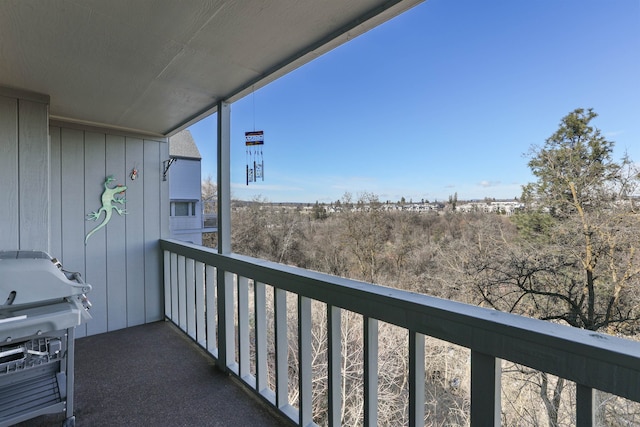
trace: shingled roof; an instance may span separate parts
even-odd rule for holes
[[[177,158],[184,158],[201,160],[201,156],[191,132],[187,129],[179,132],[173,136],[169,138],[169,151],[170,157]]]

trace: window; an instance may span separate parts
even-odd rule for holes
[[[194,202],[172,202],[172,207],[171,211],[173,216],[194,216],[196,215],[195,211],[196,203]]]

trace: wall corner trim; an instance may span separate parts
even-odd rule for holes
[[[38,93],[10,87],[0,86],[0,96],[2,96],[30,101],[50,105],[50,96],[48,95]]]

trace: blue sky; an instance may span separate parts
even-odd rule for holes
[[[460,200],[490,197],[511,199],[521,194],[521,186],[532,180],[525,155],[533,144],[541,145],[558,127],[561,118],[578,107],[592,108],[600,115],[591,123],[617,144],[613,157],[620,158],[626,150],[633,160],[640,163],[640,0],[430,0],[328,53],[237,102],[231,106],[232,134],[232,198],[248,200],[258,197],[274,202],[332,202],[345,194],[375,193],[382,200],[445,200],[456,192]],[[264,130],[265,181],[246,185],[244,131]],[[202,174],[215,177],[215,149],[216,119],[215,114],[190,128],[203,157]]]

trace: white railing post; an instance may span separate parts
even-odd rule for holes
[[[409,333],[409,426],[424,426],[425,408],[425,339],[423,335],[410,330]]]
[[[239,376],[244,380],[250,376],[250,354],[249,331],[249,300],[248,296],[249,284],[249,279],[245,277],[238,277],[238,282],[237,286],[238,290],[238,325],[239,359]]]
[[[311,424],[312,420],[312,358],[311,303],[311,299],[302,296],[298,296],[298,348],[299,370],[298,376],[299,384],[299,422],[300,426],[306,426]]]
[[[377,426],[377,422],[378,368],[378,320],[366,316],[363,318],[364,336],[364,426],[369,427]]]
[[[196,339],[196,296],[195,273],[195,261],[190,258],[186,258],[185,263],[185,278],[186,300],[186,332],[192,339]]]
[[[206,348],[215,357],[220,368],[236,376],[294,423],[313,427],[312,391],[312,300],[326,304],[327,324],[328,426],[341,425],[342,354],[341,311],[356,313],[363,319],[364,345],[363,401],[365,426],[374,426],[378,421],[378,322],[382,321],[407,330],[409,339],[408,374],[409,402],[408,413],[410,426],[423,426],[425,414],[425,337],[429,336],[471,349],[471,426],[498,426],[501,422],[501,358],[576,382],[576,425],[594,426],[600,416],[596,389],[640,403],[639,343],[633,341],[499,312],[321,274],[232,254],[222,254],[173,241],[161,241],[163,249],[166,316],[187,333],[193,335],[194,316],[197,339],[201,341],[200,328],[203,313],[206,319]],[[289,349],[287,299],[289,293],[298,299],[299,410],[289,403]],[[269,384],[268,334],[266,286],[274,288],[275,391]],[[250,346],[250,318],[248,294],[250,280],[254,282],[255,312],[255,378],[251,375]],[[235,321],[235,279],[238,278],[238,326]],[[197,307],[195,317],[192,312],[204,297],[207,305],[202,314]],[[239,339],[239,366],[236,362],[236,339]]]
[[[163,252],[163,273],[164,295],[164,305],[165,317],[172,319],[171,306],[172,301],[171,288],[171,253],[165,249]]]
[[[490,355],[485,354],[472,350],[471,353],[471,426],[494,426],[499,427],[501,424],[501,360]]]
[[[205,297],[204,264],[200,262],[195,262],[195,269],[196,299],[196,340],[198,344],[206,348],[206,331],[205,308],[206,302]]]
[[[178,255],[175,253],[171,253],[170,258],[170,262],[171,266],[170,268],[171,280],[170,278],[171,286],[171,319],[174,323],[179,324],[179,302],[178,279]]]
[[[256,390],[262,394],[264,390],[268,389],[267,333],[266,298],[266,287],[264,283],[259,282],[255,282],[254,288],[255,312],[255,336],[256,358]]]
[[[288,405],[288,339],[287,316],[287,310],[286,291],[278,288],[274,288],[275,343],[276,381],[276,406],[281,410]]]
[[[185,264],[186,260],[184,256],[178,255],[177,263],[177,267],[178,301],[178,324],[181,329],[186,332],[187,330],[187,312],[186,279],[186,271]]]
[[[342,399],[342,375],[341,368],[342,364],[341,321],[341,309],[335,306],[327,305],[327,309],[328,371],[328,421],[329,427],[337,427],[341,425]]]
[[[217,312],[216,289],[216,269],[212,266],[206,264],[205,271],[205,287],[206,309],[205,315],[206,317],[206,347],[207,351],[217,358],[218,356],[218,347],[216,330],[217,328]]]

